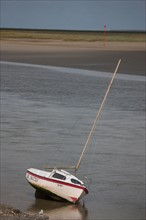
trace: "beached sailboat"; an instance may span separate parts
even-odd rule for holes
[[[51,171],[46,171],[33,168],[29,168],[26,173],[26,178],[27,180],[37,191],[47,195],[52,198],[56,200],[65,200],[73,203],[77,203],[81,198],[87,194],[88,194],[88,190],[86,185],[85,185],[83,181],[82,181],[76,177],[76,173],[79,168],[82,159],[91,137],[103,108],[104,105],[109,92],[120,64],[121,60],[119,60],[108,87],[100,107],[98,111],[93,124],[86,142],[84,146],[80,156],[78,162],[75,166],[67,167],[62,167],[58,169],[56,168],[49,168],[49,167],[46,169],[52,169]],[[71,174],[63,169],[74,169],[75,173],[75,175]]]

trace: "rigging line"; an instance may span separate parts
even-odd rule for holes
[[[118,69],[121,62],[121,59],[119,60],[114,73],[113,74],[112,78],[110,82],[104,97],[100,107],[97,113],[96,117],[92,126],[88,137],[85,144],[80,156],[80,157],[77,164],[75,168],[75,172],[78,170],[82,159],[85,151],[88,145],[93,132],[96,126],[97,120],[99,119],[100,113],[101,113],[107,97],[113,82]]]

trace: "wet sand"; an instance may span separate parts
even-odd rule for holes
[[[103,42],[71,42],[39,40],[34,41],[22,39],[12,39],[8,40],[1,40],[1,60],[4,61],[16,62],[55,66],[84,69],[95,70],[105,72],[113,72],[116,64],[119,59],[122,59],[122,62],[119,71],[121,73],[136,75],[145,75],[146,57],[146,46],[145,42],[107,42],[105,46]]]

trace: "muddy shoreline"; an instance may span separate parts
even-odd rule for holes
[[[2,204],[1,206],[0,204],[0,219],[3,220],[47,220],[50,218],[44,214],[42,214],[36,213],[35,215],[31,215],[25,212],[23,212],[18,209],[16,209],[12,207]]]

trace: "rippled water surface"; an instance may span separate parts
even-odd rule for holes
[[[97,111],[99,107],[111,77],[111,73],[103,73],[73,69],[6,63],[2,63],[1,66],[1,174],[1,202],[32,213],[39,212],[41,208],[52,219],[119,219],[144,219],[145,187],[145,103],[145,86],[144,77],[117,74],[115,81],[109,95],[104,109],[86,152],[77,175],[80,177],[88,176],[92,181],[89,190],[89,194],[77,205],[73,205],[40,199],[34,196],[35,191],[27,182],[25,178],[26,169],[30,167],[34,167],[43,169],[45,165],[73,165],[77,163],[81,151],[85,143]]]

